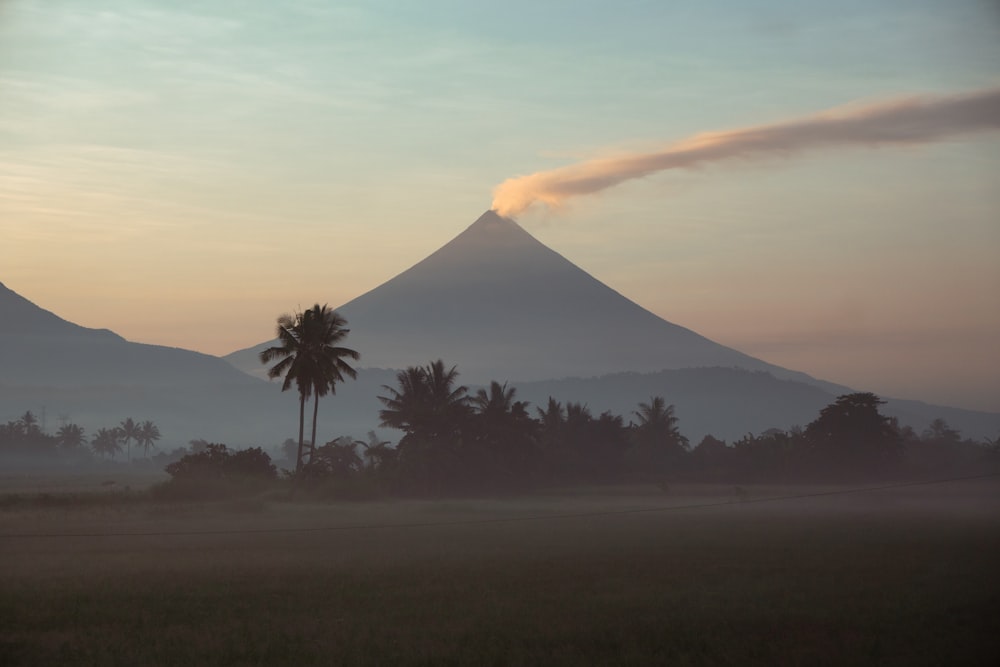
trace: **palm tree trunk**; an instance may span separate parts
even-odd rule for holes
[[[296,474],[300,473],[302,468],[302,460],[304,440],[304,409],[306,397],[304,392],[300,394],[299,434],[296,467]]]
[[[312,435],[310,443],[310,461],[312,461],[315,452],[316,444],[317,417],[318,411],[318,402],[319,396],[318,392],[314,396],[314,408],[312,422]]]

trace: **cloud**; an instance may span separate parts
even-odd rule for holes
[[[965,134],[1000,129],[1000,87],[958,94],[911,96],[868,105],[851,105],[780,123],[694,135],[661,151],[592,160],[548,171],[508,179],[494,189],[493,209],[504,216],[517,215],[535,204],[558,209],[570,198],[599,192],[623,182],[667,170],[692,168],[729,159],[781,154],[836,147],[900,145],[927,143]]]

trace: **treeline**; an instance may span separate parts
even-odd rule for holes
[[[116,426],[100,428],[89,437],[81,426],[74,423],[63,423],[55,434],[46,433],[40,425],[37,416],[28,410],[23,415],[0,426],[0,454],[28,457],[60,458],[75,461],[93,456],[114,460],[121,454],[129,461],[132,457],[132,447],[141,448],[145,457],[151,449],[155,450],[157,441],[162,437],[157,425],[149,420],[137,421],[129,416]]]
[[[803,429],[773,430],[728,444],[709,435],[694,447],[680,432],[679,417],[663,397],[653,396],[625,417],[607,412],[593,414],[587,406],[550,399],[546,406],[532,408],[516,399],[516,390],[495,382],[470,397],[466,387],[457,385],[457,371],[438,360],[424,367],[411,367],[397,374],[398,387],[385,387],[381,424],[404,432],[392,455],[368,466],[385,473],[401,488],[417,491],[438,492],[515,487],[551,483],[603,483],[621,481],[663,481],[680,479],[726,481],[811,481],[888,478],[903,475],[934,473],[981,465],[988,459],[996,460],[997,444],[965,441],[942,420],[936,420],[925,433],[919,435],[878,411],[884,401],[869,392],[840,396]]]
[[[437,495],[517,491],[547,485],[640,482],[664,484],[675,481],[744,482],[827,482],[886,479],[977,470],[1000,464],[1000,442],[977,443],[966,439],[939,418],[921,435],[878,412],[883,401],[869,392],[840,396],[805,427],[784,431],[774,429],[730,443],[708,436],[694,447],[681,433],[674,407],[657,395],[640,404],[627,418],[607,412],[595,414],[585,405],[550,398],[545,406],[535,407],[517,399],[515,388],[495,382],[473,394],[457,383],[458,373],[439,360],[422,367],[411,367],[397,374],[397,386],[383,386],[381,425],[403,432],[395,447],[370,432],[367,441],[344,436],[315,447],[307,441],[302,459],[298,457],[296,441],[286,441],[286,457],[302,464],[285,474],[298,486],[342,496],[362,496],[376,494]],[[271,480],[278,475],[266,453],[257,449],[246,455],[214,444],[186,456],[166,469],[179,484],[200,480],[233,486],[242,475]]]

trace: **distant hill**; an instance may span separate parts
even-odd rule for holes
[[[272,441],[280,433],[293,433],[288,396],[280,396],[277,387],[240,372],[217,357],[181,349],[130,342],[110,331],[81,327],[35,305],[0,283],[0,420],[9,420],[29,410],[39,413],[45,409],[51,432],[57,429],[60,415],[86,428],[89,433],[102,426],[112,426],[129,416],[156,421],[164,436],[164,444],[184,444],[192,438],[243,440],[248,443]],[[279,430],[272,423],[283,419],[286,427]]]

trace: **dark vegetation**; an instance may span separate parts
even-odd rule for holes
[[[999,443],[964,440],[940,418],[919,434],[878,413],[879,398],[869,393],[842,395],[805,427],[747,436],[731,444],[708,436],[693,448],[679,430],[679,418],[661,396],[639,405],[626,424],[623,417],[606,412],[596,416],[584,405],[550,400],[545,407],[533,409],[516,399],[516,390],[495,382],[471,396],[456,383],[457,371],[438,360],[425,367],[413,367],[399,373],[397,387],[384,387],[382,425],[400,430],[403,434],[395,448],[371,431],[366,441],[342,437],[308,450],[298,471],[286,470],[283,482],[308,495],[347,499],[399,496],[436,496],[516,493],[556,486],[641,483],[668,488],[672,483],[779,484],[878,482],[1000,471]],[[223,493],[257,492],[278,477],[268,455],[260,449],[232,452],[223,445],[194,443],[190,452],[165,468],[173,479],[164,486],[173,497],[207,498]],[[299,449],[294,441],[287,442],[291,462]]]
[[[92,455],[113,460],[123,453],[127,461],[132,461],[132,447],[142,447],[144,457],[148,455],[150,449],[156,450],[156,443],[162,438],[158,426],[150,420],[139,422],[129,417],[116,426],[99,428],[89,439],[81,426],[71,422],[63,423],[54,435],[44,431],[36,415],[28,410],[23,415],[0,426],[0,453],[9,458],[35,458],[42,457],[55,458],[77,463],[88,460]]]
[[[186,455],[166,466],[166,471],[171,477],[170,482],[153,487],[153,496],[164,498],[211,499],[259,492],[267,487],[267,482],[277,479],[277,471],[268,454],[259,448],[231,451],[223,444],[208,443],[197,451]]]
[[[203,498],[256,492],[277,484],[291,484],[297,491],[337,498],[368,498],[388,495],[425,496],[507,493],[558,485],[642,482],[666,486],[673,482],[754,483],[817,483],[898,479],[935,475],[972,473],[1000,468],[1000,440],[980,442],[965,439],[940,418],[919,434],[878,412],[883,401],[870,392],[841,395],[804,428],[772,429],[728,442],[707,435],[694,447],[680,431],[680,417],[663,396],[653,396],[626,416],[592,410],[586,405],[549,398],[544,407],[517,400],[516,388],[495,381],[473,393],[458,383],[458,370],[439,360],[397,372],[395,386],[382,385],[380,426],[402,432],[395,447],[371,431],[366,441],[342,436],[320,445],[316,437],[319,398],[334,393],[338,384],[357,375],[346,359],[359,359],[357,351],[340,346],[349,331],[338,313],[318,304],[307,310],[277,319],[278,344],[259,355],[263,363],[277,361],[268,374],[282,380],[282,391],[295,387],[299,395],[298,440],[287,440],[282,449],[288,468],[280,477],[268,454],[259,448],[234,452],[222,444],[193,440],[190,448],[157,454],[152,460],[172,477],[157,490],[165,497]],[[92,453],[104,459],[132,458],[133,445],[147,456],[161,435],[155,424],[127,419],[112,428],[100,428],[88,442],[80,426],[65,423],[55,435],[44,434],[31,411],[0,427],[0,452],[44,454],[82,461]],[[312,437],[307,440],[305,406],[312,399]]]

